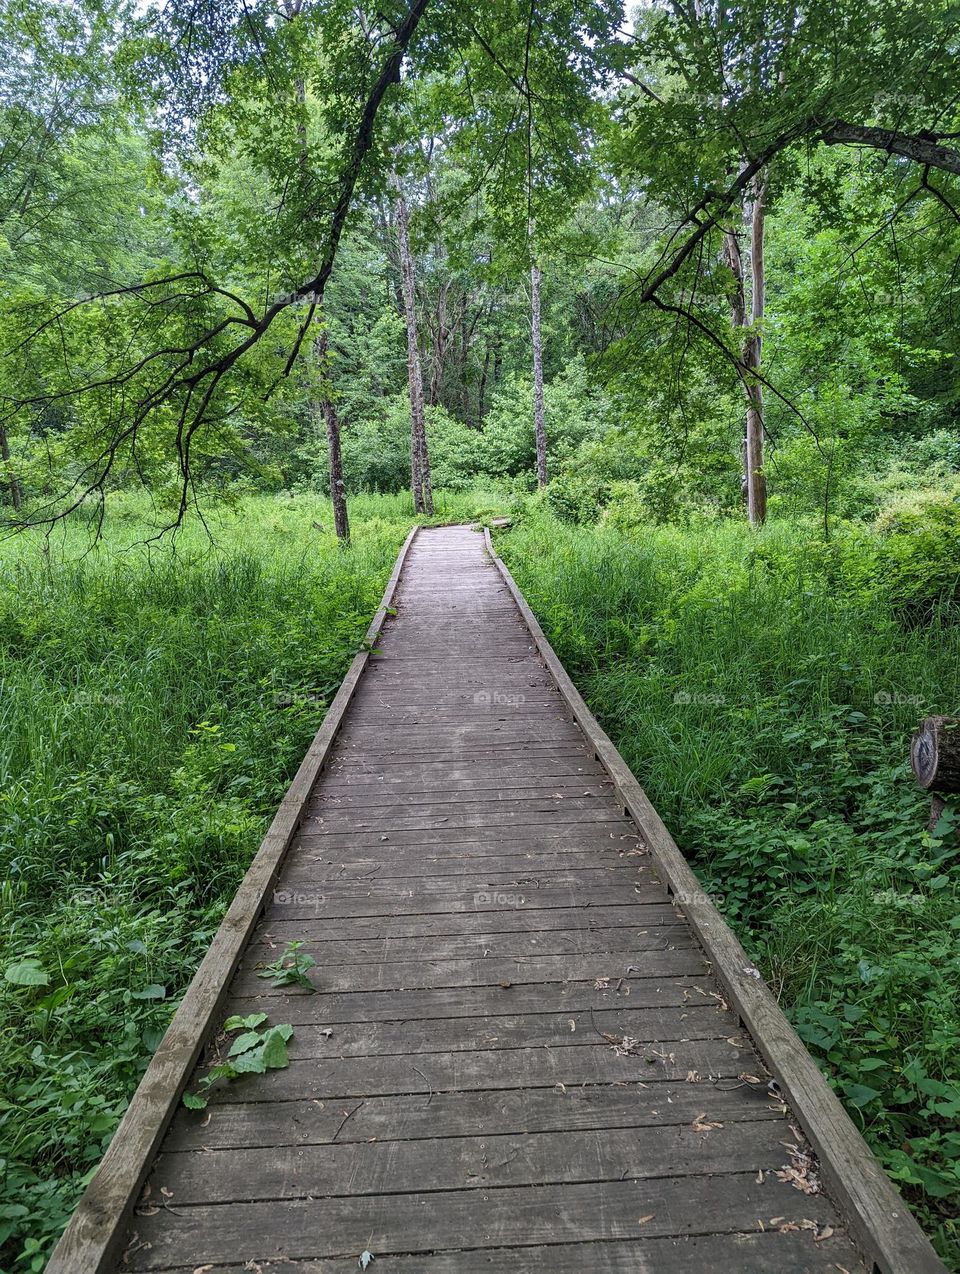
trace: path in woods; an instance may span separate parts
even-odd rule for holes
[[[610,781],[567,711],[480,536],[464,527],[422,531],[408,553],[396,599],[397,612],[362,678],[269,907],[230,990],[227,1013],[264,1012],[295,1027],[289,1068],[231,1084],[200,1114],[181,1109],[165,1139],[123,1268],[131,1270],[267,1269],[291,1259],[313,1274],[354,1268],[363,1251],[375,1254],[377,1270],[425,1274],[524,1271],[819,1271],[862,1268],[830,1201],[778,1179],[798,1140],[782,1107],[740,1076],[766,1074],[712,979],[686,924],[657,880],[633,824],[621,813]],[[315,956],[317,993],[270,989],[254,968],[296,938]]]

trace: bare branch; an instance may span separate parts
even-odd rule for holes
[[[821,140],[828,145],[847,144],[877,149],[907,158],[923,165],[960,175],[960,150],[940,145],[937,135],[928,133],[910,134],[887,128],[852,124],[839,121],[835,121],[821,130]]]
[[[317,274],[294,290],[266,304],[258,317],[247,302],[194,271],[119,289],[74,303],[60,314],[47,319],[12,353],[21,351],[70,311],[87,302],[128,295],[143,299],[146,291],[195,278],[203,284],[190,298],[195,302],[218,297],[230,301],[240,311],[210,323],[201,335],[186,345],[175,344],[149,352],[130,367],[67,389],[13,401],[13,411],[41,408],[99,390],[120,392],[120,404],[98,453],[76,475],[68,488],[28,515],[7,524],[17,530],[29,525],[51,525],[69,515],[90,495],[101,493],[123,446],[135,447],[138,434],[156,410],[173,405],[177,427],[176,450],[181,480],[180,505],[174,527],[182,523],[193,487],[190,458],[193,440],[203,425],[211,423],[215,394],[229,372],[268,332],[280,314],[296,302],[310,301],[310,316],[322,300],[365,161],[372,147],[376,118],[389,88],[400,80],[401,65],[430,0],[411,0],[407,14],[390,34],[386,55],[363,103],[344,167],[336,184],[337,196]],[[128,407],[126,393],[138,375],[166,360],[172,362],[160,372],[160,386],[147,387]],[[299,354],[310,317],[298,333],[282,374],[288,375]],[[185,294],[177,293],[156,301],[149,295],[148,302],[169,310]],[[221,338],[236,325],[244,329],[243,335],[225,348]]]

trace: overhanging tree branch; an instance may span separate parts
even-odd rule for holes
[[[835,121],[821,130],[820,138],[827,145],[846,144],[876,149],[910,159],[925,166],[960,175],[960,150],[941,145],[937,135],[928,133],[910,134],[882,127],[860,125],[839,121]]]
[[[240,312],[211,323],[192,341],[152,352],[128,369],[118,369],[115,375],[50,395],[50,399],[77,398],[92,391],[113,388],[128,390],[139,374],[171,358],[173,366],[163,370],[159,386],[146,387],[132,402],[123,394],[119,413],[109,421],[98,449],[67,489],[38,510],[13,522],[14,527],[53,524],[70,514],[90,495],[101,493],[124,445],[135,447],[138,434],[155,412],[172,407],[176,424],[176,457],[180,473],[181,498],[172,528],[181,525],[193,486],[190,458],[191,445],[202,426],[211,422],[215,396],[228,372],[263,338],[286,308],[308,299],[310,310],[300,327],[282,373],[288,375],[298,356],[315,309],[323,299],[363,167],[372,146],[377,116],[389,87],[399,81],[402,62],[430,0],[412,0],[404,17],[390,33],[388,51],[363,103],[345,164],[336,182],[337,195],[317,273],[309,280],[267,305],[258,318],[246,302],[209,283],[197,300],[220,298],[237,305]],[[27,407],[43,407],[40,398],[13,399],[11,417]],[[245,334],[223,349],[222,338],[239,325]],[[27,347],[49,324],[41,324],[26,341]],[[151,288],[198,274],[151,282]],[[84,301],[102,301],[105,297],[93,296]]]
[[[676,275],[700,244],[748,188],[755,176],[768,166],[775,157],[803,134],[803,128],[797,127],[784,132],[741,169],[737,178],[725,192],[711,191],[698,202],[686,217],[685,224],[693,224],[697,227],[659,273],[646,281],[640,295],[641,302],[652,301],[661,287]]]

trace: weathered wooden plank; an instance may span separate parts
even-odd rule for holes
[[[392,830],[400,830],[405,826],[416,828],[438,824],[455,827],[477,825],[473,820],[486,821],[492,818],[520,825],[531,815],[542,815],[544,823],[552,823],[565,816],[570,821],[594,821],[585,816],[601,816],[595,821],[610,821],[610,794],[604,791],[587,795],[574,791],[567,795],[545,792],[513,799],[503,795],[498,799],[461,799],[453,810],[450,803],[408,799],[385,806],[372,806],[354,802],[345,809],[340,801],[319,796],[312,800],[305,816],[311,829],[346,826],[359,829],[367,825],[382,825],[385,820],[393,820]]]
[[[432,653],[431,664],[450,673],[459,667],[469,665],[475,673],[482,671],[488,673],[494,686],[497,684],[497,679],[505,670],[509,671],[512,666],[522,662],[530,656],[526,650],[509,653],[465,657],[458,652],[437,651]],[[398,665],[409,663],[422,664],[419,652],[401,656],[390,655],[379,649],[371,653],[371,662],[375,664],[385,662]]]
[[[284,887],[295,890],[322,889],[324,904],[337,905],[340,900],[378,899],[390,901],[399,896],[412,899],[443,894],[474,897],[479,893],[508,891],[511,896],[489,900],[508,906],[519,906],[535,900],[531,891],[562,888],[591,890],[624,886],[640,890],[660,890],[650,901],[668,900],[654,879],[636,860],[617,859],[589,867],[565,865],[566,856],[559,854],[535,868],[532,862],[493,855],[477,855],[465,861],[458,860],[456,845],[450,845],[444,855],[419,864],[411,857],[410,871],[391,874],[389,859],[384,860],[387,869],[381,872],[368,858],[353,865],[345,864],[340,854],[326,855],[326,851],[314,848],[302,858],[299,868],[284,878]],[[523,893],[522,899],[514,894],[519,888]],[[431,851],[445,847],[427,846]]]
[[[521,704],[504,703],[502,697],[480,690],[457,688],[441,690],[433,688],[399,686],[392,688],[379,685],[372,685],[357,693],[357,704],[369,716],[400,714],[425,710],[454,716],[461,713],[493,713],[510,711],[519,706],[525,711],[554,712],[566,709],[558,691],[526,685]]]
[[[387,791],[407,785],[415,791],[424,786],[441,784],[469,790],[497,785],[540,783],[549,784],[562,780],[573,785],[584,779],[594,782],[603,781],[607,774],[598,764],[582,754],[568,758],[542,758],[534,765],[524,758],[469,762],[448,758],[427,762],[398,763],[383,769],[357,763],[352,765],[344,758],[331,759],[325,774],[324,791],[337,794],[355,789],[370,790],[378,786]]]
[[[595,929],[489,932],[438,936],[421,934],[404,938],[348,936],[330,940],[324,922],[311,921],[259,926],[251,939],[249,950],[259,952],[259,958],[270,959],[290,940],[301,940],[322,966],[337,955],[351,963],[377,963],[422,958],[448,959],[469,958],[520,958],[532,955],[563,955],[599,952],[631,952],[672,947],[691,948],[693,944],[688,927],[671,913],[668,919],[659,918],[642,929],[629,926]]]
[[[581,745],[574,740],[563,741],[506,739],[492,740],[472,744],[468,741],[440,748],[434,740],[425,749],[406,749],[391,741],[383,740],[378,744],[373,740],[342,743],[342,758],[357,764],[367,762],[377,766],[396,763],[425,765],[435,761],[463,763],[471,759],[479,761],[486,759],[496,762],[525,759],[529,770],[540,757],[573,758],[582,759],[584,755]]]
[[[599,1138],[594,1131],[537,1132],[384,1142],[201,1151],[160,1157],[152,1175],[153,1191],[169,1190],[169,1207],[250,1201],[364,1196],[392,1192],[398,1182],[415,1183],[419,1191],[589,1182],[638,1181],[654,1177],[775,1171],[787,1162],[780,1127],[769,1122],[734,1122],[728,1127],[697,1132],[692,1126],[609,1128]],[[429,1111],[420,1116],[424,1131],[429,1125]]]
[[[489,674],[474,664],[460,668],[448,669],[433,667],[414,670],[392,666],[388,659],[381,659],[369,665],[369,684],[376,687],[403,688],[412,691],[435,687],[439,690],[491,690]],[[554,687],[546,668],[537,661],[528,660],[497,668],[498,680],[495,690],[500,688],[501,680],[509,689],[545,689]]]
[[[433,731],[462,728],[465,722],[477,728],[491,729],[515,722],[522,722],[524,729],[538,730],[541,723],[552,723],[563,715],[558,708],[545,704],[535,705],[519,704],[506,708],[496,705],[470,702],[466,704],[450,705],[412,704],[406,707],[389,708],[384,706],[371,707],[364,715],[366,724],[373,728],[382,728],[387,734],[392,730],[415,730],[429,736]]]
[[[944,1265],[826,1081],[737,940],[716,909],[636,779],[575,688],[486,532],[486,545],[533,635],[540,653],[596,755],[606,768],[708,956],[729,1000],[745,1022],[819,1156],[828,1182],[843,1206],[851,1229],[870,1257],[888,1274],[946,1274]]]
[[[514,724],[498,722],[489,726],[473,722],[447,726],[437,724],[420,728],[413,737],[403,726],[392,727],[352,725],[344,728],[340,742],[345,750],[355,746],[362,751],[371,744],[384,751],[401,748],[405,755],[412,756],[446,750],[449,746],[467,750],[475,744],[488,749],[504,745],[518,747],[532,742],[546,747],[566,743],[581,744],[576,725],[550,719],[541,726],[529,717]]]
[[[668,896],[660,884],[651,884],[648,889],[628,888],[539,887],[533,892],[524,892],[523,886],[515,886],[507,892],[491,889],[486,882],[474,891],[452,887],[441,892],[415,894],[409,888],[397,890],[392,898],[368,891],[348,897],[328,896],[322,885],[294,885],[286,880],[275,890],[264,914],[271,923],[279,917],[287,920],[328,918],[332,921],[351,919],[386,925],[392,916],[404,922],[420,916],[424,926],[437,924],[441,918],[446,928],[453,917],[461,921],[473,915],[484,916],[514,909],[535,911],[539,914],[555,910],[579,910],[587,918],[597,910],[669,902]],[[450,876],[451,881],[467,879]]]
[[[581,747],[574,744],[554,745],[505,743],[495,746],[487,746],[464,750],[450,749],[440,752],[405,754],[403,750],[385,745],[380,748],[354,746],[343,750],[336,759],[339,773],[349,768],[358,775],[367,772],[389,774],[417,770],[432,772],[434,767],[443,766],[461,771],[465,769],[475,775],[511,771],[534,775],[540,770],[540,763],[551,766],[558,765],[582,764],[585,771],[591,768],[592,758],[585,755]]]
[[[369,890],[345,897],[328,895],[322,886],[301,885],[285,880],[282,888],[275,889],[266,914],[271,921],[280,915],[290,918],[297,916],[342,918],[381,917],[443,916],[491,912],[534,904],[538,909],[579,907],[588,910],[594,907],[625,906],[632,902],[663,903],[668,897],[659,885],[644,889],[621,887],[543,886],[532,895],[516,884],[499,890],[486,882],[430,892],[399,887],[391,898]],[[452,882],[469,880],[463,877],[450,877]]]
[[[560,843],[560,850],[552,853],[526,852],[511,855],[503,853],[503,846],[489,844],[483,847],[488,853],[461,854],[459,846],[430,845],[425,847],[403,846],[394,849],[392,854],[357,851],[357,857],[347,858],[342,852],[328,857],[312,853],[303,861],[309,864],[309,880],[318,884],[330,881],[401,880],[441,874],[445,876],[474,874],[479,871],[507,875],[521,870],[525,876],[533,875],[546,881],[556,878],[555,873],[574,877],[580,870],[616,869],[636,872],[638,864],[629,853],[608,849],[583,850]]]
[[[247,1013],[256,1010],[268,1012],[273,1020],[291,1023],[328,1025],[349,1021],[398,1021],[446,1017],[466,1018],[515,1013],[573,1013],[619,1007],[650,1008],[676,1006],[684,1010],[702,1000],[710,1001],[709,984],[701,975],[684,975],[673,978],[632,979],[610,978],[608,984],[598,987],[596,980],[543,983],[515,983],[473,987],[466,996],[461,987],[436,986],[416,989],[335,992],[322,988],[316,994],[274,988],[264,979],[255,996],[231,998],[228,1002],[229,1011]]]
[[[727,1125],[734,1121],[775,1121],[780,1139],[784,1140],[782,1107],[744,1085],[725,1090],[708,1082],[648,1082],[577,1087],[439,1093],[412,1098],[406,1095],[323,1102],[311,1099],[263,1103],[225,1102],[206,1112],[186,1112],[174,1125],[164,1147],[168,1153],[219,1148],[318,1145],[401,1141],[421,1137],[425,1126],[431,1137],[447,1137],[622,1128],[691,1126],[695,1121]]]
[[[380,915],[339,918],[326,916],[312,903],[298,907],[291,898],[287,905],[276,904],[264,918],[257,932],[285,932],[292,924],[298,928],[295,937],[311,937],[335,942],[391,940],[395,938],[462,935],[479,933],[550,934],[567,931],[586,934],[597,928],[630,926],[639,929],[654,925],[676,923],[681,916],[675,905],[665,900],[645,903],[632,899],[607,907],[538,907],[538,898],[532,898],[524,908],[505,907],[500,909],[426,915]]]
[[[605,1183],[602,1208],[598,1206],[598,1189],[594,1183],[539,1187],[487,1188],[480,1197],[472,1190],[383,1195],[368,1201],[346,1198],[262,1202],[164,1209],[154,1216],[136,1218],[139,1247],[130,1249],[128,1269],[139,1270],[160,1267],[187,1249],[196,1263],[324,1255],[354,1260],[363,1249],[379,1254],[378,1260],[393,1254],[514,1246],[551,1245],[694,1234],[736,1233],[758,1229],[758,1219],[776,1216],[797,1224],[812,1210],[808,1199],[770,1174],[761,1185],[749,1174],[722,1177],[702,1176]],[[821,1272],[829,1258],[821,1251]]]
[[[635,832],[625,830],[630,824],[615,820],[611,810],[606,820],[593,817],[549,820],[546,824],[519,818],[513,822],[484,821],[480,819],[468,822],[462,827],[439,825],[433,828],[368,829],[360,828],[353,831],[317,831],[312,828],[301,833],[300,840],[304,848],[318,848],[323,845],[330,851],[352,847],[367,847],[381,843],[380,836],[387,834],[389,843],[395,845],[450,844],[464,842],[497,841],[515,844],[541,843],[547,845],[554,840],[579,838],[583,844],[600,843],[614,839],[637,843]]]
[[[435,895],[526,889],[527,894],[535,890],[568,888],[589,890],[624,887],[642,891],[657,888],[641,859],[590,868],[564,868],[562,857],[558,857],[559,868],[532,873],[521,861],[514,861],[511,871],[494,871],[499,859],[477,858],[470,861],[467,872],[452,870],[463,865],[450,860],[450,872],[441,861],[433,874],[383,879],[368,872],[352,877],[336,877],[320,882],[316,881],[314,870],[316,862],[327,862],[317,850],[302,856],[297,871],[291,869],[284,877],[284,884],[294,887],[306,887],[313,883],[322,883],[324,894],[328,900],[368,898],[392,899],[399,897],[430,900]],[[501,905],[522,905],[517,897],[499,901]]]
[[[732,1016],[704,1006],[692,1006],[679,1014],[675,1008],[602,1011],[566,1015],[533,1013],[467,1018],[424,1018],[405,1021],[340,1023],[334,1028],[326,1024],[303,1025],[297,1030],[294,1050],[297,1058],[346,1058],[516,1048],[557,1048],[595,1046],[600,1034],[621,1040],[625,1037],[642,1045],[678,1033],[684,1040],[723,1039],[743,1039]]]
[[[244,1077],[210,1089],[211,1105],[224,1101],[290,1100],[308,1096],[317,1099],[492,1089],[582,1085],[613,1082],[647,1082],[684,1080],[691,1073],[732,1083],[744,1072],[757,1075],[758,1062],[752,1048],[737,1048],[726,1040],[668,1040],[647,1042],[639,1053],[622,1056],[604,1042],[553,1049],[541,1047],[425,1053],[369,1057],[299,1059],[293,1037],[289,1067],[260,1076]]]
[[[360,812],[342,811],[324,802],[313,805],[303,820],[303,835],[312,838],[342,833],[355,834],[367,831],[418,832],[497,827],[517,828],[530,826],[563,827],[572,824],[595,824],[610,825],[612,821],[609,799],[539,797],[517,802],[466,802],[463,812],[442,806],[417,805],[398,814],[391,807],[384,810],[373,808]],[[624,820],[621,825],[635,838],[631,824]]]
[[[519,1274],[652,1274],[688,1274],[692,1271],[734,1271],[738,1274],[822,1274],[826,1267],[831,1273],[866,1274],[866,1269],[845,1234],[835,1232],[826,1244],[814,1244],[810,1231],[782,1232],[776,1226],[767,1230],[703,1236],[685,1236],[588,1243],[566,1243],[538,1246],[390,1255],[390,1269],[397,1274]],[[284,1256],[279,1263],[258,1262],[264,1274],[343,1274],[346,1258],[293,1260]],[[204,1265],[204,1274],[250,1274],[250,1263]],[[193,1266],[163,1266],[174,1274],[196,1274]]]
[[[49,1274],[97,1274],[114,1264],[130,1211],[201,1050],[216,1021],[231,978],[292,841],[308,798],[325,762],[369,655],[363,650],[354,659],[304,759],[205,956],[187,990],[109,1146],[46,1267]],[[384,622],[407,552],[417,532],[413,529],[401,549],[379,607],[367,631],[366,645],[372,644]]]
[[[645,951],[630,955],[623,953],[591,953],[576,955],[458,960],[425,959],[376,964],[327,964],[315,971],[312,980],[317,987],[326,991],[411,989],[431,986],[470,987],[523,982],[580,981],[602,978],[701,976],[706,966],[697,948]],[[255,966],[262,952],[257,950],[246,953],[231,988],[234,998],[262,994],[265,980],[258,977]],[[626,971],[634,965],[643,972],[635,975]]]
[[[337,785],[331,781],[324,784],[322,793],[312,798],[310,808],[315,804],[338,809],[361,809],[402,803],[407,806],[422,804],[460,804],[466,798],[471,803],[483,803],[538,799],[545,796],[564,797],[592,796],[609,798],[613,794],[612,784],[608,780],[581,774],[561,775],[535,783],[522,779],[496,780],[491,778],[463,780],[454,787],[445,788],[427,778],[409,779],[405,782],[371,779],[365,784]]]
[[[259,926],[248,947],[260,959],[274,959],[288,941],[299,940],[323,968],[329,959],[344,958],[355,964],[373,964],[422,958],[445,959],[483,959],[493,956],[504,959],[532,956],[566,956],[596,952],[639,952],[643,950],[672,948],[694,949],[688,926],[672,916],[670,921],[639,930],[625,925],[619,929],[598,929],[548,930],[544,933],[456,934],[438,937],[421,935],[410,938],[328,939],[322,921],[301,921],[297,924]]]
[[[385,701],[382,691],[376,698],[369,698],[364,706],[364,720],[369,724],[388,725],[416,723],[426,725],[435,720],[445,725],[457,724],[465,720],[478,723],[513,720],[520,717],[553,718],[564,715],[562,701],[551,701],[544,696],[536,699],[522,692],[510,697],[511,702],[502,702],[506,697],[501,693],[478,691],[462,695],[457,699],[439,700],[421,688],[417,688],[403,700]]]

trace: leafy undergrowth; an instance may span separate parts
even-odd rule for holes
[[[216,517],[214,550],[198,526],[190,527],[174,546],[135,547],[151,533],[137,505],[118,497],[103,544],[88,552],[90,530],[79,523],[62,539],[23,538],[0,545],[0,972],[3,988],[0,1045],[0,1269],[39,1270],[112,1132],[368,625],[412,517],[403,497],[359,498],[352,503],[354,544],[341,551],[329,533],[328,507],[320,498],[252,498]],[[476,501],[465,496],[439,503],[438,518],[472,516]]]
[[[802,527],[772,526],[758,535],[739,525],[718,523],[694,530],[573,528],[534,508],[502,541],[502,551],[563,661],[776,992],[795,1026],[947,1261],[960,1269],[960,995],[960,812],[949,808],[932,835],[926,830],[930,801],[914,786],[907,762],[909,733],[927,713],[956,713],[960,704],[960,628],[940,574],[917,560],[918,542],[852,528],[827,546]],[[960,559],[960,544],[946,545],[938,533],[932,548],[942,559]],[[904,579],[910,579],[911,606],[903,608]]]

